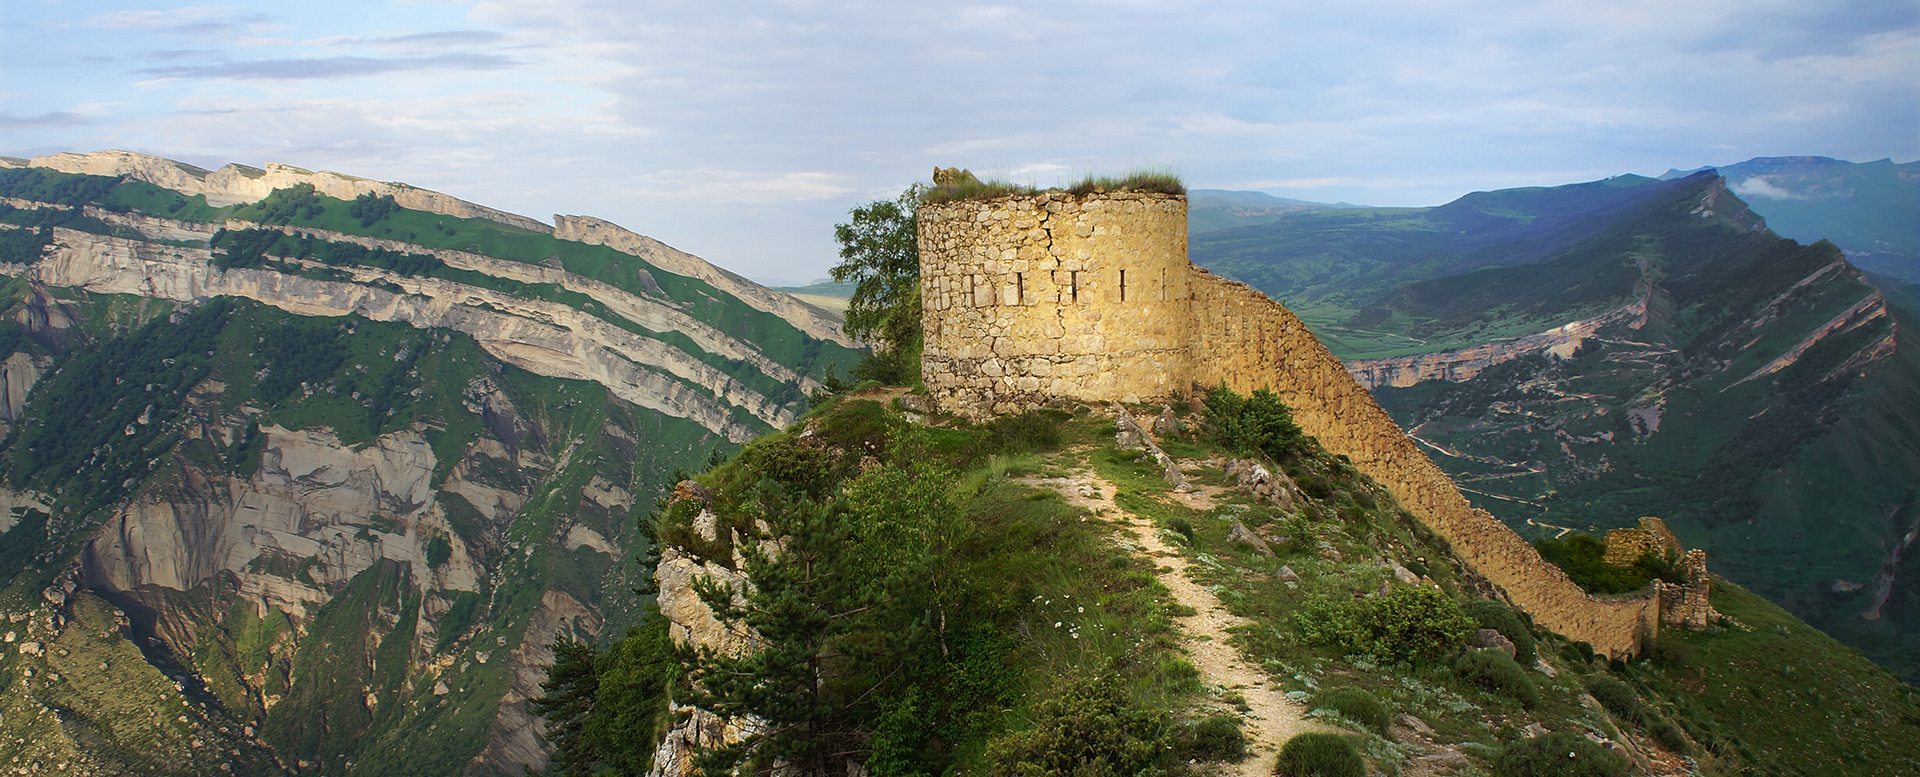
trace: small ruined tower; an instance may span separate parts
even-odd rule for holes
[[[1187,201],[1184,195],[1130,191],[1074,193],[1053,191],[925,203],[917,210],[924,326],[923,381],[941,409],[975,418],[1021,411],[1059,396],[1096,401],[1136,401],[1186,392],[1191,385],[1193,326],[1187,241]]]

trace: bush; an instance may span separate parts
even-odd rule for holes
[[[1176,515],[1168,518],[1165,522],[1167,528],[1185,538],[1185,544],[1191,547],[1195,542],[1195,530],[1190,520],[1184,516]]]
[[[1238,719],[1232,716],[1220,715],[1206,718],[1188,725],[1180,734],[1182,757],[1191,760],[1241,762],[1249,753]]]
[[[1054,450],[1060,446],[1062,440],[1061,423],[1070,416],[1060,410],[1029,410],[1017,415],[999,417],[987,422],[981,428],[989,434],[983,442],[985,449],[982,453],[1023,454]]]
[[[1474,627],[1474,621],[1461,612],[1457,603],[1442,591],[1418,587],[1395,587],[1388,595],[1358,600],[1315,598],[1293,616],[1294,628],[1304,641],[1335,648],[1347,654],[1363,654],[1390,661],[1418,662],[1439,660],[1462,645]]]
[[[1671,721],[1660,718],[1649,727],[1649,734],[1655,741],[1675,754],[1686,755],[1691,754],[1691,745],[1682,729]]]
[[[1303,432],[1291,418],[1290,410],[1268,389],[1257,389],[1249,396],[1244,398],[1223,385],[1209,392],[1206,401],[1206,419],[1217,439],[1223,446],[1243,454],[1261,454],[1278,461],[1302,444],[1306,438]]]
[[[1654,639],[1648,646],[1647,657],[1656,663],[1669,668],[1681,668],[1691,665],[1695,658],[1695,648],[1681,638],[1668,634],[1662,634]]]
[[[1610,677],[1597,676],[1588,678],[1585,682],[1585,688],[1601,705],[1618,718],[1624,721],[1631,721],[1637,709],[1638,700],[1634,691],[1624,683]]]
[[[1493,629],[1514,644],[1516,651],[1515,660],[1524,666],[1532,664],[1536,657],[1536,642],[1531,631],[1513,610],[1500,602],[1489,600],[1474,600],[1462,606],[1462,611],[1479,622],[1479,627]]]
[[[1388,709],[1371,693],[1358,687],[1345,687],[1323,691],[1314,697],[1313,703],[1316,707],[1333,710],[1350,720],[1384,736],[1389,723]]]
[[[1514,698],[1530,708],[1538,703],[1539,697],[1537,690],[1525,672],[1513,658],[1496,649],[1479,649],[1467,653],[1456,662],[1455,673],[1464,680],[1487,690]]]
[[[434,534],[426,544],[426,558],[429,568],[437,569],[449,560],[452,549],[451,543],[444,535]]]
[[[1277,760],[1275,774],[1284,777],[1365,777],[1367,766],[1347,737],[1328,733],[1304,733],[1296,736],[1286,742]]]
[[[1057,694],[1040,702],[1035,711],[1033,728],[1010,734],[989,748],[993,774],[1023,777],[1058,774],[1091,775],[1132,775],[1151,767],[1168,748],[1170,721],[1165,713],[1141,708],[1125,695],[1124,684],[1116,677],[1080,677],[1067,679]]]
[[[1505,750],[1494,760],[1492,772],[1497,777],[1625,777],[1628,773],[1627,764],[1602,746],[1574,733],[1558,732],[1516,743]]]

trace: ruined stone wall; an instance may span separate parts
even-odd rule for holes
[[[1546,627],[1571,638],[1592,643],[1596,651],[1610,655],[1632,654],[1659,627],[1658,599],[1651,595],[1600,598],[1585,593],[1558,568],[1543,560],[1534,548],[1486,511],[1473,508],[1453,484],[1292,312],[1250,287],[1195,269],[1191,284],[1196,348],[1207,357],[1195,360],[1194,381],[1205,388],[1224,384],[1242,394],[1267,387],[1291,408],[1296,422],[1330,451],[1347,456],[1355,467],[1387,488],[1403,506],[1451,544],[1457,554]]]
[[[1350,373],[1291,312],[1252,288],[1213,275],[1187,262],[1185,197],[1134,193],[1075,195],[1054,192],[921,206],[919,224],[925,333],[922,379],[941,409],[975,417],[1017,412],[1056,398],[1135,402],[1223,384],[1243,393],[1266,387],[1281,397],[1305,431],[1388,489],[1403,506],[1452,544],[1457,554],[1544,626],[1612,656],[1631,655],[1660,627],[1660,598],[1652,593],[1606,598],[1590,596],[1491,514],[1472,507],[1447,476],[1422,453]]]
[[[1059,396],[1105,401],[1135,401],[1187,391],[1193,320],[1187,304],[1186,199],[1176,195],[1118,192],[1084,195],[1049,192],[922,205],[918,214],[922,300],[926,312],[923,372],[928,390],[942,408],[975,417],[1019,411]]]
[[[1637,563],[1643,555],[1651,554],[1660,558],[1675,558],[1680,555],[1681,547],[1677,539],[1658,517],[1647,516],[1639,519],[1639,528],[1609,530],[1605,538],[1606,548],[1603,561],[1609,565],[1629,567]]]
[[[1710,602],[1711,581],[1707,571],[1704,551],[1695,549],[1686,552],[1679,564],[1687,582],[1680,584],[1671,584],[1656,580],[1653,587],[1661,601],[1662,624],[1683,627],[1695,631],[1704,630],[1721,618]]]

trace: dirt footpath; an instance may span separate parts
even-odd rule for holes
[[[1194,615],[1172,619],[1182,634],[1182,643],[1205,683],[1242,694],[1251,711],[1242,714],[1252,756],[1239,764],[1227,764],[1224,774],[1271,776],[1280,746],[1295,734],[1326,728],[1305,719],[1306,708],[1286,698],[1269,680],[1265,672],[1229,645],[1229,629],[1248,622],[1229,613],[1216,596],[1188,576],[1188,559],[1161,537],[1151,521],[1116,507],[1114,486],[1094,473],[1082,471],[1069,478],[1050,478],[1034,481],[1061,493],[1069,502],[1103,516],[1131,534],[1130,540],[1141,549],[1137,553],[1151,562],[1161,583],[1170,591],[1174,600],[1194,610]],[[1208,488],[1198,492],[1176,495],[1183,504],[1202,510],[1214,507]]]

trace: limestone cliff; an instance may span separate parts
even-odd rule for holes
[[[775,292],[709,263],[652,239],[626,230],[612,223],[594,217],[556,215],[554,233],[557,238],[610,247],[640,258],[667,271],[702,280],[757,309],[779,316],[813,337],[849,345],[854,345],[839,329],[838,325],[813,308],[785,293]]]
[[[834,328],[805,306],[647,239],[598,222],[593,250],[555,243],[547,226],[421,189],[275,165],[207,171],[132,153],[43,157],[26,164],[88,176],[87,186],[157,196],[133,179],[231,206],[304,182],[324,196],[391,195],[400,208],[470,220],[456,225],[480,237],[455,250],[412,243],[413,232],[347,220],[267,226],[194,205],[199,222],[99,201],[7,201],[15,218],[59,222],[38,258],[0,268],[13,290],[0,298],[0,328],[14,347],[0,355],[0,428],[42,441],[0,446],[0,474],[25,487],[0,489],[0,554],[23,561],[0,572],[0,616],[33,623],[33,652],[0,650],[0,676],[34,678],[50,672],[101,692],[74,698],[59,683],[0,683],[0,762],[84,766],[82,773],[202,774],[220,758],[238,774],[503,775],[543,769],[549,747],[526,701],[540,695],[554,639],[600,640],[636,624],[641,519],[671,473],[792,421],[825,373],[858,357]],[[162,684],[185,716],[164,727],[111,691],[117,677]],[[405,272],[300,251],[315,244],[435,264]],[[222,230],[287,246],[238,263],[211,245]],[[15,712],[59,706],[101,726],[66,730]],[[85,638],[114,656],[78,664],[51,646]],[[157,762],[132,753],[173,753]]]
[[[183,193],[205,196],[211,206],[256,202],[278,189],[309,183],[320,193],[348,201],[363,194],[391,195],[402,207],[464,218],[482,218],[534,231],[551,231],[551,227],[536,220],[463,201],[444,194],[395,182],[382,182],[326,171],[316,172],[278,163],[268,163],[264,170],[233,163],[211,172],[183,163],[134,152],[111,150],[83,154],[66,152],[33,158],[20,167],[37,167],[72,173],[106,176],[128,176]]]
[[[699,422],[739,443],[751,438],[754,432],[731,420],[719,400],[747,409],[772,426],[784,425],[793,415],[727,376],[669,345],[637,336],[564,305],[520,298],[485,289],[429,278],[408,278],[362,269],[358,277],[400,288],[398,293],[366,284],[318,280],[259,269],[223,270],[212,265],[208,250],[149,244],[59,228],[53,255],[31,266],[0,267],[0,274],[23,275],[42,284],[185,301],[232,295],[257,300],[303,316],[359,315],[375,320],[405,322],[422,328],[443,327],[466,332],[502,359],[539,374],[596,381],[636,404]],[[704,397],[692,385],[713,392]]]
[[[126,176],[190,195],[203,195],[211,206],[254,203],[276,190],[307,183],[321,194],[348,201],[364,194],[391,196],[400,207],[461,218],[480,218],[569,240],[611,247],[642,259],[670,272],[705,281],[756,309],[776,315],[813,337],[852,346],[835,322],[790,295],[771,290],[696,257],[603,220],[586,216],[555,216],[556,228],[532,218],[471,203],[442,193],[395,182],[383,182],[327,171],[317,172],[271,162],[261,169],[235,163],[210,172],[192,165],[134,152],[110,150],[82,154],[67,152],[37,157],[20,164],[0,160],[0,167],[38,167],[69,173],[105,176]],[[175,239],[149,233],[153,238]]]

